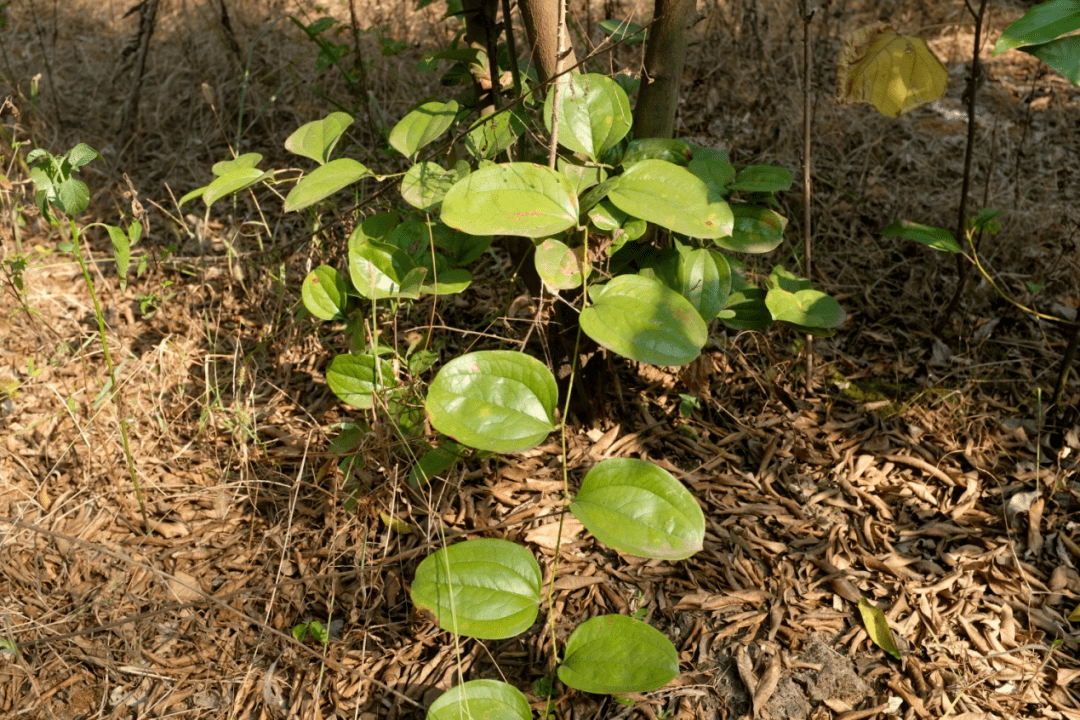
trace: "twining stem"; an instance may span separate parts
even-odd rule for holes
[[[559,128],[558,119],[560,110],[561,92],[561,86],[558,78],[553,78],[552,95],[552,122],[548,164],[550,169],[555,170],[557,153]],[[565,0],[559,0],[558,17],[556,32],[556,47],[557,67],[559,67],[564,53],[565,27],[565,11],[566,7]]]
[[[803,19],[803,174],[804,275],[811,280],[812,256],[811,202],[812,198],[811,173],[811,76],[810,27],[814,12],[808,9],[808,0],[802,0],[801,8]],[[807,334],[805,338],[806,346],[806,389],[809,394],[813,388],[813,373],[814,359],[812,334]]]
[[[968,10],[975,17],[975,29],[973,45],[973,58],[965,97],[967,101],[967,133],[964,166],[955,237],[958,241],[965,236],[967,219],[966,212],[970,185],[972,160],[975,141],[975,115],[976,97],[980,74],[980,53],[984,14],[988,0],[981,0],[978,12],[967,3]],[[968,269],[962,256],[958,255],[957,260],[958,281],[953,295],[932,330],[935,335],[940,334],[945,324],[956,309],[967,281]]]
[[[123,450],[131,481],[134,488],[142,517],[144,527],[148,533],[150,528],[141,487],[136,471],[135,464],[130,447],[128,425],[121,404],[115,367],[108,342],[103,312],[95,290],[95,286],[84,258],[81,246],[82,237],[74,219],[69,219],[73,242],[74,253],[81,270],[91,298],[97,322],[100,342],[107,367],[110,386],[109,390],[116,408]]]

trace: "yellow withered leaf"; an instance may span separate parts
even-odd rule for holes
[[[901,654],[892,635],[885,613],[864,598],[859,600],[859,608],[865,628],[872,641],[882,649],[897,659],[901,659]]]
[[[919,106],[942,97],[947,89],[948,72],[938,58],[932,53],[924,39],[914,36],[899,35],[890,25],[879,22],[856,30],[846,40],[838,62],[837,100],[842,103],[870,102],[883,115],[895,118]]]

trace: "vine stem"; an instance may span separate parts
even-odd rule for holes
[[[965,0],[968,9],[975,19],[975,29],[973,45],[973,57],[966,95],[967,105],[967,135],[963,173],[955,237],[958,242],[966,235],[966,214],[971,176],[971,169],[975,139],[975,111],[977,90],[980,72],[980,49],[982,42],[983,19],[988,0],[981,0],[978,12]],[[940,335],[947,321],[955,311],[967,282],[967,268],[962,257],[957,256],[958,281],[953,296],[932,329],[933,335]]]
[[[803,214],[804,236],[804,272],[808,280],[812,280],[812,247],[811,202],[812,198],[811,161],[812,140],[811,125],[811,63],[810,28],[814,12],[808,9],[808,0],[802,0],[801,5],[803,20],[803,153],[804,157],[803,174],[803,198],[804,210]],[[808,333],[805,337],[806,347],[806,390],[809,395],[813,390],[813,376],[814,362],[813,335]]]
[[[561,88],[558,75],[553,79],[552,94],[552,122],[548,164],[550,170],[555,170],[557,153],[559,128],[558,119],[561,100]],[[566,0],[558,0],[559,4],[558,13],[558,19],[556,31],[556,69],[560,70],[564,54],[565,32],[565,22]]]
[[[136,493],[144,528],[148,533],[150,529],[143,495],[130,446],[128,423],[121,404],[115,367],[108,342],[104,317],[94,284],[84,257],[81,244],[83,238],[74,219],[69,219],[70,227],[72,233],[74,252],[89,292],[97,322],[100,342],[107,367],[110,386],[110,395],[117,413],[123,451],[130,478]]]

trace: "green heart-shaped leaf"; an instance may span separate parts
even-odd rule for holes
[[[313,316],[326,321],[343,319],[348,296],[348,282],[334,268],[327,265],[322,265],[309,272],[302,284],[302,297],[305,307]]]
[[[572,249],[560,241],[546,238],[535,250],[534,261],[537,272],[541,279],[550,287],[556,291],[580,287],[583,279],[583,265],[584,247]]]
[[[363,178],[372,174],[364,165],[350,158],[338,158],[316,169],[306,176],[300,179],[286,198],[284,208],[286,212],[298,210],[308,207],[328,197]]]
[[[452,100],[446,103],[436,102],[424,103],[406,115],[390,132],[389,142],[392,147],[410,159],[421,149],[432,142],[448,129],[453,122],[458,112],[458,103]]]
[[[573,514],[600,541],[621,552],[642,557],[672,560],[687,558],[702,549],[705,529],[704,515],[691,493],[667,471],[649,462],[630,458],[611,458],[598,463],[586,475],[570,509]]]
[[[553,235],[577,224],[578,212],[577,196],[573,195],[571,181],[546,167],[529,163],[508,163],[480,169],[454,184],[443,199],[441,218],[445,224],[471,234],[480,235],[509,235],[538,238]]]
[[[354,118],[346,113],[342,112],[334,112],[323,119],[307,123],[299,128],[289,136],[285,142],[285,147],[289,152],[309,158],[323,165],[329,161],[329,157],[341,136],[353,124]]]
[[[629,132],[631,125],[631,113],[627,95],[613,80],[601,74],[568,74],[558,78],[560,96],[558,144],[576,153],[582,153],[594,161],[598,160],[601,153],[616,145]],[[550,133],[552,126],[554,84],[547,96],[544,107],[545,124]]]
[[[442,629],[464,636],[482,639],[502,639],[520,634],[532,625],[538,614],[542,578],[540,568],[534,556],[520,545],[502,539],[475,539],[449,546],[429,555],[417,569],[411,592],[414,604],[433,613]]]
[[[429,387],[426,404],[432,427],[469,447],[496,452],[514,452],[528,449],[540,443],[554,428],[554,413],[558,392],[554,377],[543,363],[523,353],[510,351],[481,351],[460,356],[443,367]]]
[[[714,243],[725,250],[748,253],[766,253],[776,248],[783,240],[783,234],[788,220],[771,209],[758,205],[739,203],[732,203],[730,206],[734,216],[734,228],[731,236],[714,239]]]
[[[791,171],[783,167],[762,165],[753,165],[745,168],[739,173],[735,182],[729,185],[729,189],[735,191],[758,192],[777,192],[789,190],[794,180]]]
[[[520,691],[505,682],[485,679],[469,681],[455,687],[439,696],[428,710],[426,720],[531,720],[533,716],[528,700]]]
[[[888,237],[900,237],[906,239],[913,240],[936,250],[954,253],[959,253],[963,250],[952,233],[945,229],[921,224],[906,220],[897,220],[881,230],[882,235]]]
[[[373,394],[395,386],[396,381],[391,363],[369,354],[361,355],[342,354],[335,357],[326,372],[327,383],[337,397],[349,406],[366,410],[373,406]]]
[[[591,619],[576,628],[568,640],[564,652],[564,662],[558,669],[559,679],[568,686],[586,692],[602,694],[637,692],[646,692],[660,688],[672,681],[679,673],[678,651],[663,633],[644,622],[623,615],[602,615]]]
[[[602,286],[593,286],[589,292],[593,303],[580,314],[580,324],[583,331],[598,343],[619,354],[636,361],[665,366],[685,365],[696,359],[708,338],[707,326],[693,305],[681,295],[653,279],[635,275],[621,275]]]
[[[636,164],[619,177],[618,183],[608,192],[607,199],[625,213],[687,236],[702,238],[717,238],[730,235],[733,229],[734,219],[731,209],[725,201],[712,193],[704,182],[687,169],[662,160],[648,159]]]

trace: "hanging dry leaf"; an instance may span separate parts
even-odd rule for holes
[[[897,659],[902,659],[893,637],[885,613],[864,598],[859,600],[859,609],[867,632],[872,641],[882,649]]]
[[[884,23],[875,23],[855,31],[846,40],[838,62],[837,101],[843,103],[870,102],[882,115],[895,118],[921,105],[940,98],[945,94],[948,78],[948,71],[929,48],[925,40],[915,36],[900,35],[890,26]]]

